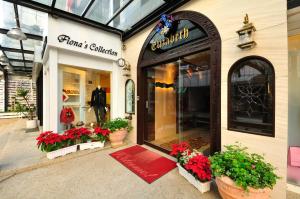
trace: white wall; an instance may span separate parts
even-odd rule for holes
[[[62,71],[60,65],[66,65],[74,67],[107,71],[111,72],[111,113],[112,118],[120,117],[124,117],[125,102],[124,93],[125,88],[124,87],[126,79],[122,74],[122,69],[116,65],[115,60],[121,57],[121,41],[119,36],[114,34],[63,19],[55,19],[49,16],[49,29],[48,42],[43,60],[44,66],[44,106],[44,130],[50,130],[55,131],[59,130],[60,125],[59,120],[59,116],[62,106],[60,98],[61,98],[62,80]],[[102,46],[106,49],[113,49],[113,51],[117,52],[117,56],[91,51],[87,45],[87,49],[69,45],[65,43],[60,43],[57,38],[61,34],[68,34],[73,40],[81,41],[88,44],[95,43]]]

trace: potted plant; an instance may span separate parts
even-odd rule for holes
[[[35,106],[34,105],[29,103],[29,95],[28,95],[30,91],[23,88],[19,88],[18,90],[17,88],[17,96],[22,98],[25,102],[25,104],[24,105],[19,102],[16,103],[16,110],[19,112],[23,112],[21,113],[27,112],[27,116],[28,120],[26,122],[26,128],[29,129],[33,129],[37,127],[37,121],[38,120],[34,119]]]
[[[172,150],[170,154],[175,157],[176,157],[177,161],[177,166],[179,170],[179,174],[180,174],[185,178],[193,185],[202,193],[206,192],[210,190],[211,180],[211,174],[210,163],[209,159],[200,152],[196,150],[191,151],[189,146],[187,142],[183,142],[181,143],[172,145]]]
[[[109,139],[111,143],[112,147],[116,147],[124,144],[123,143],[123,142],[128,133],[129,132],[130,132],[132,128],[127,119],[117,118],[116,119],[106,122],[103,126],[103,128],[107,129],[110,131],[109,135]]]
[[[276,181],[279,177],[274,173],[275,168],[270,164],[265,162],[264,158],[257,154],[250,154],[246,152],[247,147],[246,149],[238,145],[229,145],[225,146],[226,150],[222,152],[218,152],[209,158],[211,162],[211,167],[213,174],[216,178],[216,182],[221,196],[224,199],[253,198],[266,199],[270,198],[270,194],[271,190],[276,183]]]
[[[76,152],[77,150],[77,145],[73,145],[74,143],[74,137],[65,134],[61,135],[56,133],[54,133],[51,131],[47,131],[42,133],[36,138],[38,147],[39,149],[40,147],[41,151],[47,152],[47,158],[49,159],[53,159],[60,156],[63,156],[69,153]]]

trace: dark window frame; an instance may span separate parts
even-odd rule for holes
[[[228,130],[238,132],[251,134],[264,136],[271,137],[275,137],[275,92],[276,94],[275,87],[275,72],[273,64],[267,59],[263,57],[254,55],[250,56],[247,56],[242,58],[237,61],[231,66],[229,71],[228,74],[228,91],[227,98],[228,96],[227,109],[228,107],[227,114],[228,118],[227,119],[227,128]],[[266,63],[270,68],[272,72],[272,84],[270,90],[271,88],[272,94],[272,121],[271,126],[272,124],[271,132],[269,133],[259,129],[254,123],[246,123],[245,121],[244,125],[245,129],[242,128],[238,128],[234,127],[236,125],[232,125],[235,123],[232,114],[233,114],[232,105],[232,80],[232,76],[235,70],[239,68],[242,68],[243,66],[239,64],[252,59],[254,59],[262,61]],[[256,69],[255,66],[249,66]],[[237,123],[242,124],[242,121]],[[253,128],[251,129],[247,129],[245,128]]]

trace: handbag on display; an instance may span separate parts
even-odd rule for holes
[[[72,108],[66,107],[64,107],[61,112],[60,115],[60,122],[65,124],[69,124],[73,122],[75,118],[75,115]]]

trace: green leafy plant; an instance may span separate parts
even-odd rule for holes
[[[209,158],[211,162],[211,167],[213,176],[218,177],[225,175],[235,181],[236,185],[241,187],[245,190],[248,190],[248,186],[256,189],[269,187],[271,190],[276,183],[276,180],[280,178],[274,173],[275,168],[270,164],[265,162],[264,158],[260,155],[256,154],[250,154],[246,152],[247,148],[239,145],[229,145],[225,146],[226,150],[222,152],[218,152]]]
[[[110,129],[108,130],[112,132],[122,129],[126,129],[129,133],[132,129],[132,127],[128,121],[128,120],[120,118],[117,118],[115,119],[104,123],[103,128],[106,129]]]
[[[35,108],[35,106],[29,103],[29,95],[28,95],[30,91],[23,88],[19,88],[18,90],[17,88],[17,96],[22,98],[25,102],[25,105],[21,105],[21,103],[19,102],[16,103],[16,108],[17,112],[23,112],[21,113],[27,112],[28,114],[27,116],[29,120],[33,120],[34,116]]]

